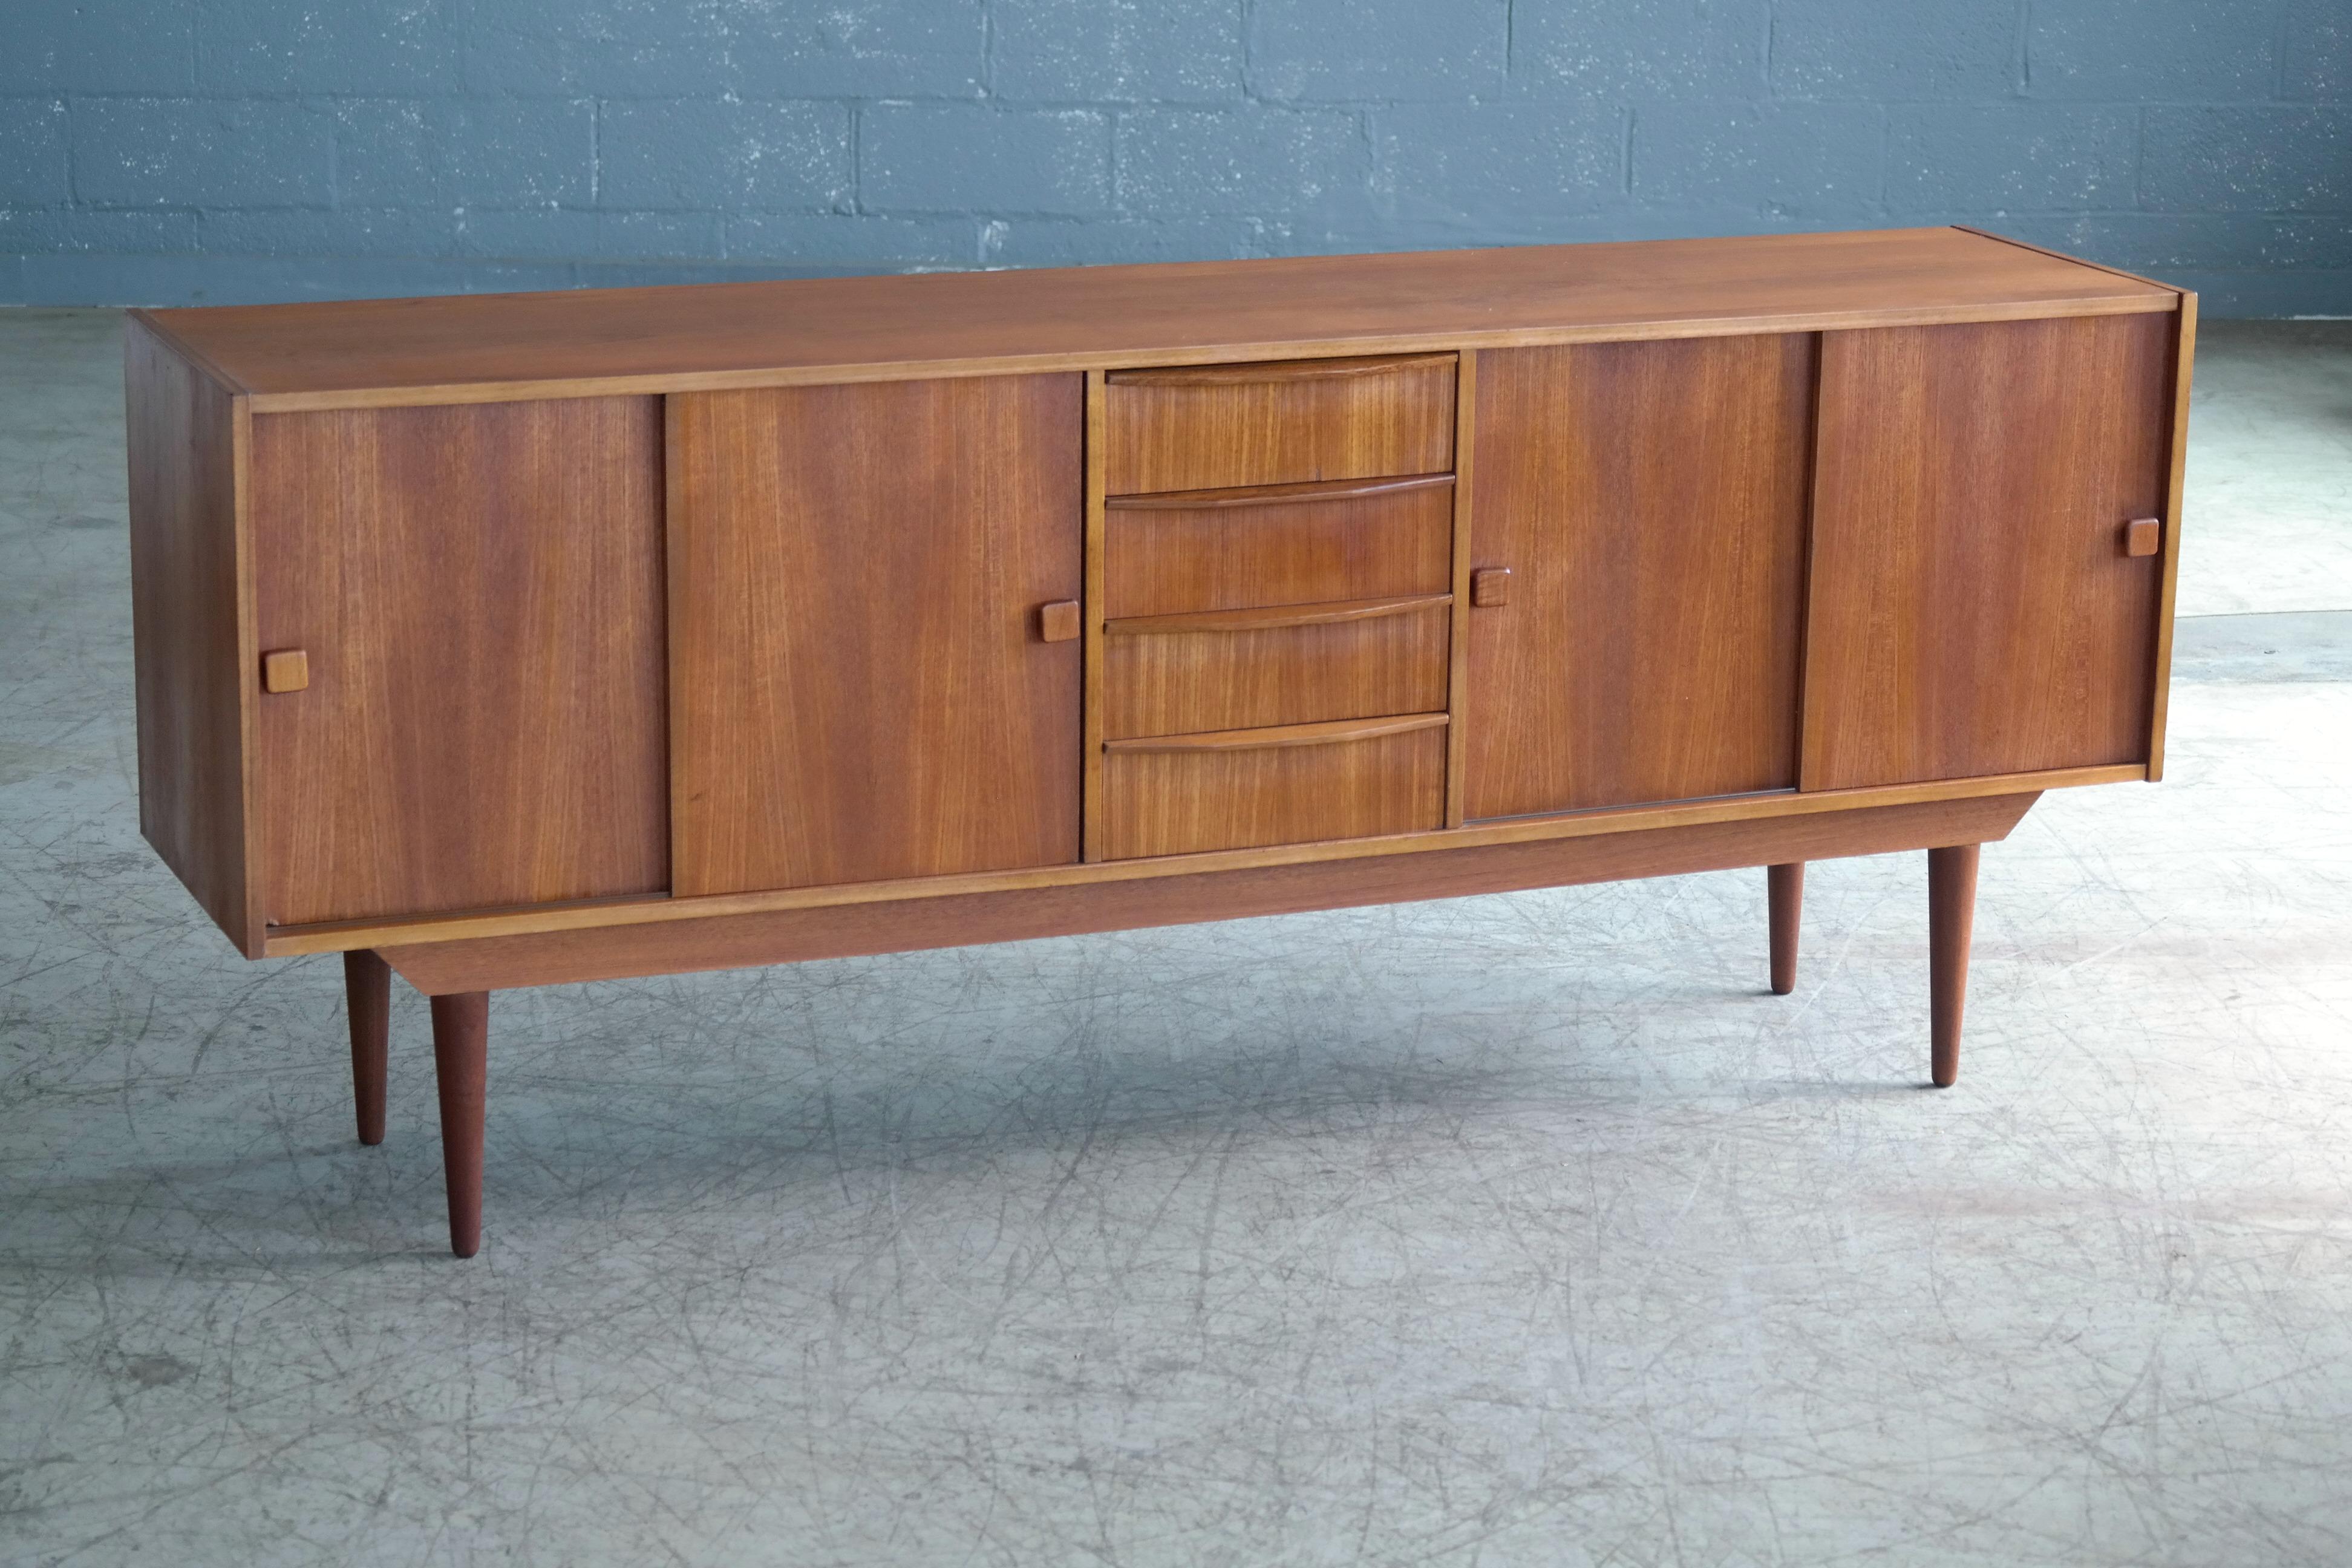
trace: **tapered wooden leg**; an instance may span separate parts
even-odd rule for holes
[[[1795,987],[1804,871],[1804,862],[1769,866],[1768,872],[1769,919],[1770,990],[1777,994],[1789,994]]]
[[[1949,1087],[1956,1081],[1972,935],[1973,910],[1981,846],[1969,845],[1928,850],[1931,964],[1931,1078],[1936,1087]]]
[[[479,1247],[487,1079],[488,992],[432,996],[431,1008],[452,1253],[461,1258],[474,1257]]]
[[[346,952],[344,965],[359,1142],[371,1146],[381,1144],[385,1137],[388,1057],[390,969],[387,963],[371,950]]]

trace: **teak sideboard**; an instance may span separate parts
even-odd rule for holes
[[[796,961],[1734,868],[1769,867],[1771,988],[1791,989],[1803,863],[1828,856],[1928,851],[1932,1081],[1954,1081],[1978,859],[2048,788],[2160,776],[2195,296],[1988,234],[1927,230],[133,312],[126,345],[142,823],[146,837],[246,956],[344,952],[361,1140],[383,1137],[389,973],[430,994],[454,1250],[478,1247],[488,993],[499,988]]]

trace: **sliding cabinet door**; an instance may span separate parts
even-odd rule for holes
[[[1083,574],[1082,379],[1066,375],[955,379],[682,395],[668,399],[675,881],[679,895],[793,888],[1071,863],[1079,858],[1081,641],[1043,641],[1039,607],[1080,597]]]
[[[650,397],[590,398],[466,405],[258,415],[253,420],[251,479],[258,649],[303,672],[266,681],[253,720],[263,915],[273,925],[453,911],[661,891],[668,882],[659,401]]]
[[[2143,761],[2148,753],[2162,554],[2129,554],[2127,523],[2162,512],[2166,491],[2175,316],[2167,313],[1843,331],[1824,334],[1805,704],[1803,787],[1829,789]]]
[[[1507,586],[1474,597],[1469,620],[1465,816],[1481,819],[1787,788],[1795,784],[1798,672],[1815,338],[1770,334],[1484,352],[1479,356],[1471,526],[1473,574],[1507,570]]]

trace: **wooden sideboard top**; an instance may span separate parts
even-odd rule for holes
[[[1929,228],[1383,254],[170,310],[135,313],[257,411],[468,402],[966,374],[1170,364],[1300,355],[2167,310],[2181,299],[2177,289],[1971,230]]]

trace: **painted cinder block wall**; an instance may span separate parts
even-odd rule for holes
[[[187,303],[876,271],[1192,258],[1961,221],[1987,226],[2200,289],[2211,314],[2352,313],[2352,0],[0,0],[0,302]]]

